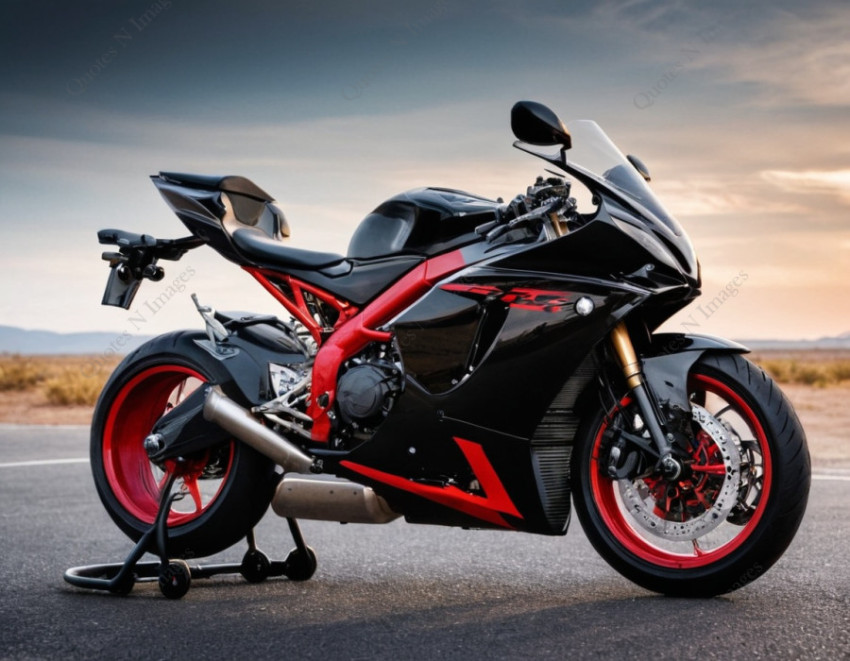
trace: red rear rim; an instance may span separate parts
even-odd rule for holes
[[[170,474],[176,471],[180,488],[186,492],[186,497],[175,502],[168,519],[169,526],[185,524],[199,517],[212,506],[227,480],[231,469],[235,444],[231,442],[226,450],[205,453],[186,462],[168,462],[161,468],[150,462],[142,444],[159,418],[207,380],[192,368],[174,364],[164,364],[142,370],[121,388],[111,405],[103,432],[102,455],[105,473],[115,498],[130,515],[145,523],[153,523],[159,506],[160,489]]]
[[[590,460],[590,483],[592,496],[606,527],[626,550],[641,559],[658,566],[679,569],[697,568],[714,563],[738,549],[754,532],[765,510],[769,497],[772,475],[770,451],[764,429],[750,406],[729,386],[714,378],[700,374],[691,376],[689,391],[705,402],[703,406],[730,431],[741,451],[742,473],[747,475],[746,489],[740,492],[740,508],[736,516],[731,516],[714,531],[694,540],[668,540],[649,533],[636,522],[621,498],[618,481],[609,478],[604,471],[605,451],[602,445],[604,432],[616,414],[630,406],[630,398],[624,398],[617,409],[605,419],[595,438]],[[695,470],[686,486],[689,494],[698,499],[706,498],[709,490],[701,491],[700,480],[713,473],[718,464],[717,454],[709,436],[698,433],[693,459],[700,471]],[[655,477],[643,479],[644,487],[653,497],[657,494],[656,513],[662,517],[669,512],[670,494],[677,494],[682,485]]]

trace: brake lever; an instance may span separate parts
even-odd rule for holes
[[[507,232],[511,230],[531,222],[540,218],[540,210],[534,210],[534,211],[526,213],[506,223],[501,224],[487,232],[486,237],[487,241],[492,241]]]

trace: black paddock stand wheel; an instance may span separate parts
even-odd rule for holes
[[[248,550],[243,557],[240,567],[239,572],[245,580],[251,583],[260,583],[264,581],[271,575],[272,567],[270,560],[263,552],[255,548]]]
[[[317,567],[317,558],[314,550],[310,547],[306,545],[297,520],[289,518],[287,520],[296,548],[290,552],[283,564],[283,572],[290,580],[297,581],[305,581],[311,578]]]
[[[306,581],[312,577],[317,567],[317,557],[314,550],[308,546],[304,546],[306,547],[293,549],[287,557],[285,561],[285,568],[284,573],[290,580],[297,581]]]
[[[160,570],[158,582],[161,593],[167,598],[172,599],[180,599],[188,592],[191,582],[191,570],[188,564],[184,560],[178,559],[172,559],[162,566]]]

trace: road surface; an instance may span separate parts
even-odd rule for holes
[[[306,540],[318,553],[319,568],[312,580],[301,584],[277,578],[255,586],[233,576],[194,582],[188,595],[178,602],[163,598],[155,584],[139,584],[127,598],[67,586],[61,576],[68,566],[123,559],[131,545],[106,515],[94,491],[87,460],[87,429],[82,427],[31,427],[0,425],[0,659],[58,658],[233,659],[381,659],[650,658],[654,659],[849,658],[850,650],[850,472],[819,473],[814,480],[809,508],[797,538],[779,563],[756,583],[730,595],[702,601],[659,597],[629,583],[606,565],[589,545],[576,520],[566,538],[548,538],[516,533],[472,531],[410,525],[397,521],[382,527],[304,522]],[[268,554],[282,558],[292,546],[285,522],[269,513],[257,529],[258,543]],[[244,550],[236,547],[215,559],[239,560]]]

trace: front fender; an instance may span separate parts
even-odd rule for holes
[[[688,376],[692,367],[704,353],[748,353],[749,349],[735,342],[711,336],[674,333],[660,333],[652,336],[650,344],[641,354],[642,367],[645,380],[657,403],[679,408],[690,413],[687,383]]]

